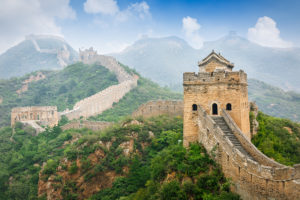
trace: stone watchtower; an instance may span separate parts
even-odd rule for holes
[[[191,72],[186,72],[183,76],[184,98],[184,145],[188,146],[189,142],[193,142],[198,141],[197,110],[199,105],[210,115],[220,115],[223,108],[227,111],[238,126],[248,139],[250,139],[249,107],[248,101],[247,78],[247,74],[241,70],[239,71],[232,71],[234,65],[227,60],[222,56],[213,51],[208,56],[198,63],[199,69],[199,73]]]

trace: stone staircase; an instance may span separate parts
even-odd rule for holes
[[[238,150],[245,155],[250,159],[255,161],[255,159],[245,150],[240,142],[229,127],[225,121],[223,117],[219,116],[212,116],[212,118],[220,128],[223,132],[225,135]]]

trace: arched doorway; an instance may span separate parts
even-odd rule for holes
[[[212,103],[212,114],[214,115],[218,115],[218,106],[215,102],[213,105]]]

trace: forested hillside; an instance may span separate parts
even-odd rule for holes
[[[248,92],[250,101],[255,101],[258,106],[260,110],[269,115],[283,118],[287,118],[295,121],[300,122],[300,93],[292,92],[287,92],[277,87],[272,86],[261,81],[253,79],[248,79]]]
[[[86,65],[81,63],[77,63],[67,67],[60,71],[42,71],[46,78],[38,81],[29,83],[28,90],[19,95],[16,91],[22,87],[22,82],[31,76],[36,74],[36,72],[27,75],[21,78],[15,78],[7,80],[0,80],[0,95],[3,99],[3,101],[0,105],[0,127],[4,125],[8,125],[10,121],[10,112],[13,107],[22,106],[45,106],[49,105],[58,107],[58,111],[62,111],[67,108],[71,109],[76,102],[94,94],[110,86],[118,83],[116,76],[103,66],[95,65]],[[167,88],[163,88],[149,80],[144,78],[139,75],[138,86],[131,91],[118,103],[114,104],[113,108],[105,112],[100,116],[90,118],[93,120],[98,120],[117,121],[122,117],[129,115],[142,104],[150,100],[161,99],[178,99],[183,98],[181,94],[173,92]],[[136,73],[135,71],[123,66],[129,73]]]
[[[49,105],[53,106],[57,106],[59,111],[62,111],[67,108],[72,108],[77,101],[92,95],[110,86],[118,83],[116,76],[103,66],[95,65],[85,65],[81,63],[77,63],[67,67],[60,71],[42,71],[46,78],[38,81],[29,83],[28,90],[19,95],[16,91],[22,87],[22,82],[31,76],[37,73],[32,73],[20,78],[15,78],[7,80],[0,80],[0,95],[3,99],[3,101],[0,105],[0,126],[7,125],[10,123],[10,114],[11,108],[19,106],[39,106],[37,105],[45,106]]]
[[[300,124],[293,122],[289,120],[269,116],[261,112],[257,115],[257,120],[259,123],[259,127],[258,132],[252,139],[252,141],[264,154],[280,163],[291,166],[294,164],[300,163]]]
[[[161,116],[146,120],[141,118],[136,120],[127,119],[106,130],[99,132],[94,132],[86,129],[61,131],[59,126],[48,130],[36,136],[32,136],[30,130],[18,124],[14,135],[10,128],[1,128],[0,133],[0,199],[37,199],[38,188],[42,199],[46,199],[47,188],[51,191],[50,195],[65,199],[82,199],[90,197],[92,199],[160,199],[164,200],[177,199],[239,199],[237,195],[230,192],[230,182],[224,178],[220,169],[208,155],[201,145],[195,144],[188,150],[182,147],[182,118]],[[45,161],[45,166],[41,168]]]

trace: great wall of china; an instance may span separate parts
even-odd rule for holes
[[[235,109],[234,105],[239,105],[241,109],[249,110],[250,106],[246,95],[247,91],[244,87],[248,86],[242,82],[243,87],[238,87],[239,81],[238,76],[244,77],[243,71],[239,73],[235,80],[221,81],[219,77],[221,70],[216,73],[211,73],[206,76],[212,80],[206,81],[206,79],[196,80],[185,77],[185,87],[189,86],[189,82],[194,81],[192,87],[185,89],[185,92],[194,92],[204,94],[208,91],[209,81],[218,85],[225,84],[228,92],[231,94],[230,90],[234,90],[235,94],[239,92],[241,88],[241,101],[236,103],[230,100],[232,95],[220,100],[227,102],[231,102],[229,110],[226,104],[216,101],[207,105],[212,106],[217,103],[221,105],[216,115],[214,109],[210,110],[205,108],[200,104],[193,103],[197,97],[193,96],[188,96],[188,100],[185,98],[184,102],[180,101],[167,101],[161,100],[148,102],[139,107],[131,116],[136,117],[140,116],[149,117],[164,114],[176,116],[183,116],[188,112],[191,116],[186,124],[192,128],[193,140],[203,144],[207,150],[221,167],[226,177],[231,179],[233,183],[232,190],[236,192],[241,196],[243,200],[299,200],[300,194],[300,163],[291,167],[283,165],[267,157],[254,146],[251,142],[248,134],[243,133],[231,115]],[[119,82],[116,89],[106,91],[102,91],[75,104],[73,111],[68,111],[63,114],[71,118],[87,117],[96,114],[105,108],[111,107],[113,101],[117,101],[125,95],[121,90],[125,87],[129,92],[132,87],[136,86],[137,81],[137,77],[128,75],[127,78],[122,78],[122,74],[127,72],[122,68],[118,68],[118,62],[110,57],[99,56],[90,50],[80,58],[87,64],[96,63],[100,64],[105,62],[109,69],[117,74]],[[88,128],[94,130],[101,130],[111,125],[111,123],[103,122],[90,122],[86,121],[80,122],[70,122],[61,128],[64,130],[74,128]],[[202,89],[194,86],[198,84],[206,88]],[[225,72],[225,77],[229,76],[231,72]],[[122,94],[115,97],[108,97],[116,95],[115,92]],[[183,107],[185,103],[191,103],[187,107]],[[106,100],[111,103],[105,104]],[[210,76],[216,75],[216,78]],[[121,85],[126,82],[125,86]],[[235,71],[232,75],[236,75]],[[185,141],[185,146],[188,145]]]
[[[115,103],[121,99],[132,89],[137,86],[138,76],[134,75],[128,74],[124,69],[113,57],[99,55],[91,48],[85,51],[80,51],[80,60],[85,64],[98,64],[104,66],[112,72],[116,74],[119,84],[111,86],[102,91],[99,92],[76,103],[72,110],[66,110],[60,113],[61,116],[64,115],[70,120],[75,119],[82,117],[87,118],[95,115],[100,114],[104,111],[112,107],[114,102]]]
[[[132,113],[132,116],[135,117],[142,116],[147,118],[148,117],[156,116],[161,115],[182,116],[181,117],[183,116],[183,102],[179,100],[158,100],[156,101],[150,101],[140,106],[137,110]]]
[[[54,49],[46,49],[40,48],[40,46],[37,41],[37,40],[50,39],[58,40],[64,43],[65,43],[65,40],[62,38],[58,36],[46,35],[28,35],[27,37],[26,35],[26,40],[27,40],[31,41],[34,46],[34,47],[37,52],[44,53],[54,54],[57,56],[58,64],[62,67],[64,67],[68,65],[67,60],[69,60],[70,54],[70,53],[66,45],[64,44],[60,50]]]
[[[65,115],[69,120],[78,119],[81,117],[86,118],[100,114],[104,111],[108,109],[112,108],[113,104],[116,103],[126,95],[132,89],[137,86],[138,76],[136,75],[127,73],[123,67],[112,57],[100,55],[96,54],[98,53],[91,48],[84,51],[80,51],[80,61],[86,64],[97,64],[101,65],[105,67],[115,74],[116,74],[119,84],[111,86],[91,96],[81,100],[75,104],[72,110],[67,109],[67,110],[58,113],[58,118],[54,118],[55,124],[52,119],[43,119],[42,122],[47,125],[52,126],[57,124],[60,117]],[[12,118],[11,122],[14,126],[15,121],[19,121],[23,122],[31,120],[27,115],[29,112],[33,116],[39,116],[39,113],[34,113],[35,110],[47,110],[47,106],[36,106],[32,107],[26,107],[13,109],[12,114]],[[16,92],[20,94],[25,90],[27,90],[27,86],[28,82],[39,80],[45,78],[41,73],[37,73],[37,77],[30,77],[30,81],[28,80],[24,81],[23,85],[21,89]],[[23,117],[15,118],[15,116],[20,116],[25,116]],[[34,118],[35,122],[39,119]]]
[[[198,104],[199,108],[195,113],[198,117],[195,125],[199,127],[198,137],[198,141],[203,144],[206,149],[216,155],[215,159],[221,166],[222,170],[226,177],[230,178],[234,184],[232,188],[234,191],[241,195],[243,200],[257,200],[280,199],[298,200],[300,196],[300,164],[296,165],[293,167],[285,166],[274,161],[263,154],[246,138],[227,112],[224,109],[220,117],[213,117],[209,115]],[[216,152],[212,151],[216,148]]]

